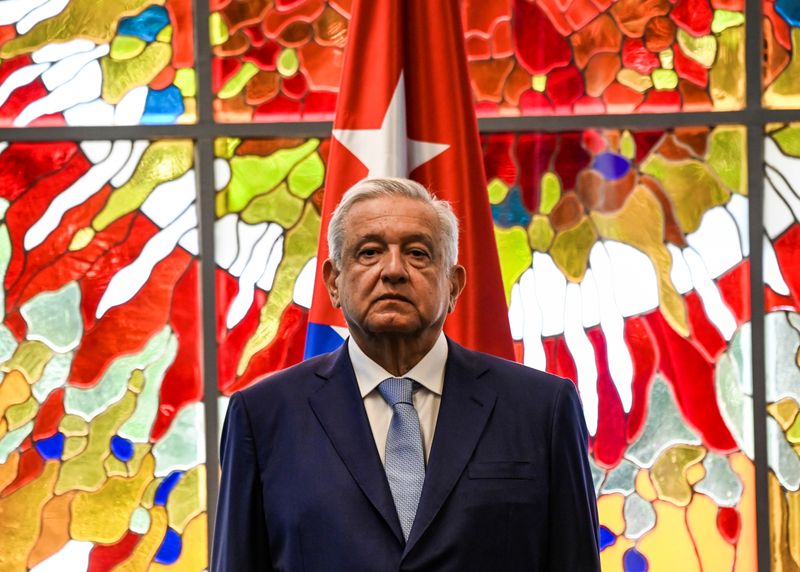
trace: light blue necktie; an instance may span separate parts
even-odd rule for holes
[[[378,389],[381,395],[392,408],[393,413],[387,437],[384,462],[385,470],[400,522],[404,537],[407,540],[414,521],[422,490],[425,477],[425,465],[419,419],[412,400],[413,379],[405,378],[389,378],[380,383]]]

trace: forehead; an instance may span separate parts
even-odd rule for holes
[[[356,239],[360,236],[377,232],[397,234],[401,234],[406,231],[417,234],[423,233],[433,237],[439,234],[439,219],[433,207],[424,201],[407,197],[382,196],[359,201],[352,205],[345,217],[344,225],[345,239]]]

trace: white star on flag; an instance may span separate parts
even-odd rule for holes
[[[413,170],[437,156],[450,147],[448,144],[420,141],[408,138],[406,120],[406,105],[403,73],[401,72],[398,83],[379,129],[333,129],[333,136],[362,162],[369,169],[367,178],[384,177],[407,177]]]

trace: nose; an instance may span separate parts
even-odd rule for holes
[[[381,275],[382,280],[393,283],[407,281],[408,275],[404,258],[399,248],[389,248],[384,256]]]

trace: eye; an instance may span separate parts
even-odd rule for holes
[[[422,248],[413,248],[409,250],[409,254],[412,258],[420,260],[427,260],[431,258],[430,253],[426,250]]]
[[[367,260],[375,258],[379,253],[379,249],[375,247],[365,247],[360,249],[357,253],[357,257],[363,260]]]

